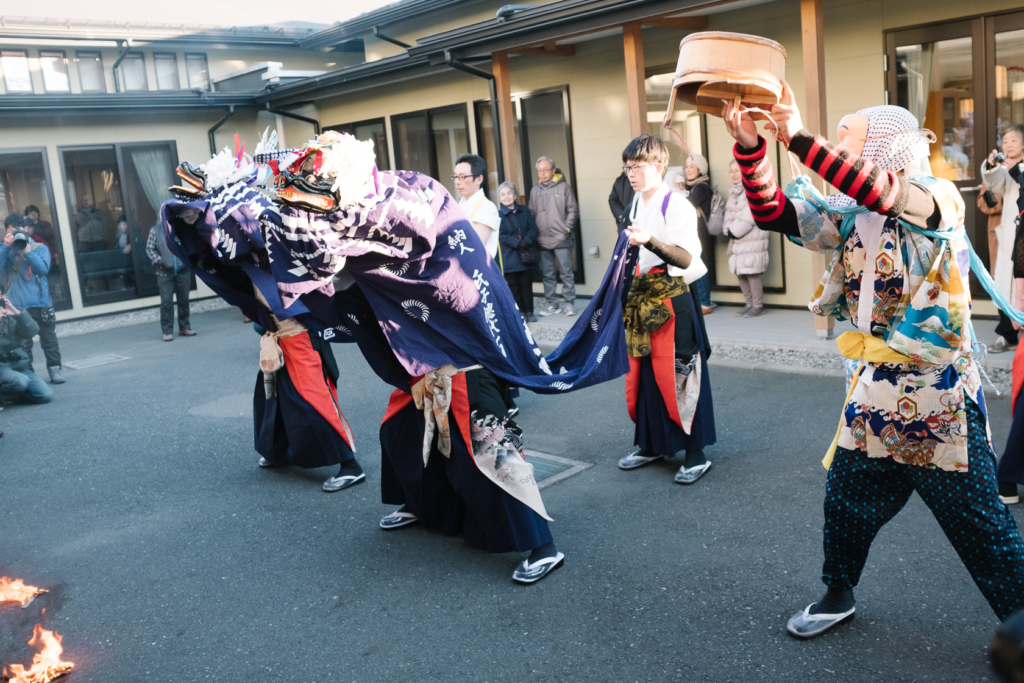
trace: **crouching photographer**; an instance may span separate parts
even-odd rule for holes
[[[7,297],[0,295],[0,402],[14,401],[24,403],[48,403],[53,397],[52,389],[32,371],[30,356],[23,347],[24,340],[30,340],[39,330],[39,326],[27,311],[16,309]]]

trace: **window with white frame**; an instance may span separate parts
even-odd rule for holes
[[[77,51],[76,59],[80,81],[81,93],[106,92],[106,85],[103,70],[101,53],[97,51]]]
[[[63,51],[40,51],[39,61],[45,92],[70,92],[70,83],[65,55]]]
[[[0,53],[0,70],[2,70],[6,91],[10,93],[32,93],[33,89],[27,53],[23,51],[9,51],[5,50]]]
[[[175,53],[154,53],[153,56],[157,85],[157,90],[175,90],[179,89],[179,83],[177,69],[177,62]]]
[[[210,90],[210,85],[207,59],[206,54],[192,53],[185,55],[188,83],[189,88],[196,88],[204,90]]]

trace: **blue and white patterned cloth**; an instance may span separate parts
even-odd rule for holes
[[[334,276],[340,272],[352,276],[366,298],[395,357],[411,377],[450,364],[460,368],[480,364],[512,384],[541,393],[558,393],[587,387],[625,374],[629,370],[621,310],[635,270],[638,249],[628,247],[628,237],[621,234],[608,269],[592,300],[555,352],[545,358],[533,339],[497,264],[489,255],[460,208],[441,184],[422,174],[401,171],[379,173],[377,195],[331,215],[313,214],[289,207],[277,208],[262,194],[248,186],[234,185],[196,202],[168,201],[160,211],[171,249],[218,294],[270,329],[277,329],[269,313],[278,319],[293,318],[333,342],[356,341],[352,318],[340,314],[334,303]],[[267,301],[269,311],[256,300],[253,285]]]

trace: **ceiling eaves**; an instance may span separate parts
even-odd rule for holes
[[[723,3],[704,0],[562,0],[519,12],[502,22],[496,18],[419,39],[408,51],[411,56],[435,55],[449,51],[456,60],[488,55],[493,52],[530,45],[565,36],[604,30],[647,17],[678,13],[704,6]]]

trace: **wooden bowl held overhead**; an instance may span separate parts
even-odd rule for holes
[[[747,108],[768,111],[780,101],[787,54],[784,47],[775,41],[758,36],[736,33],[709,31],[688,35],[680,42],[680,53],[665,121],[669,126],[677,98],[695,106],[699,112],[720,116],[724,102],[733,101]],[[752,118],[764,120],[768,117],[755,111],[751,113]]]

